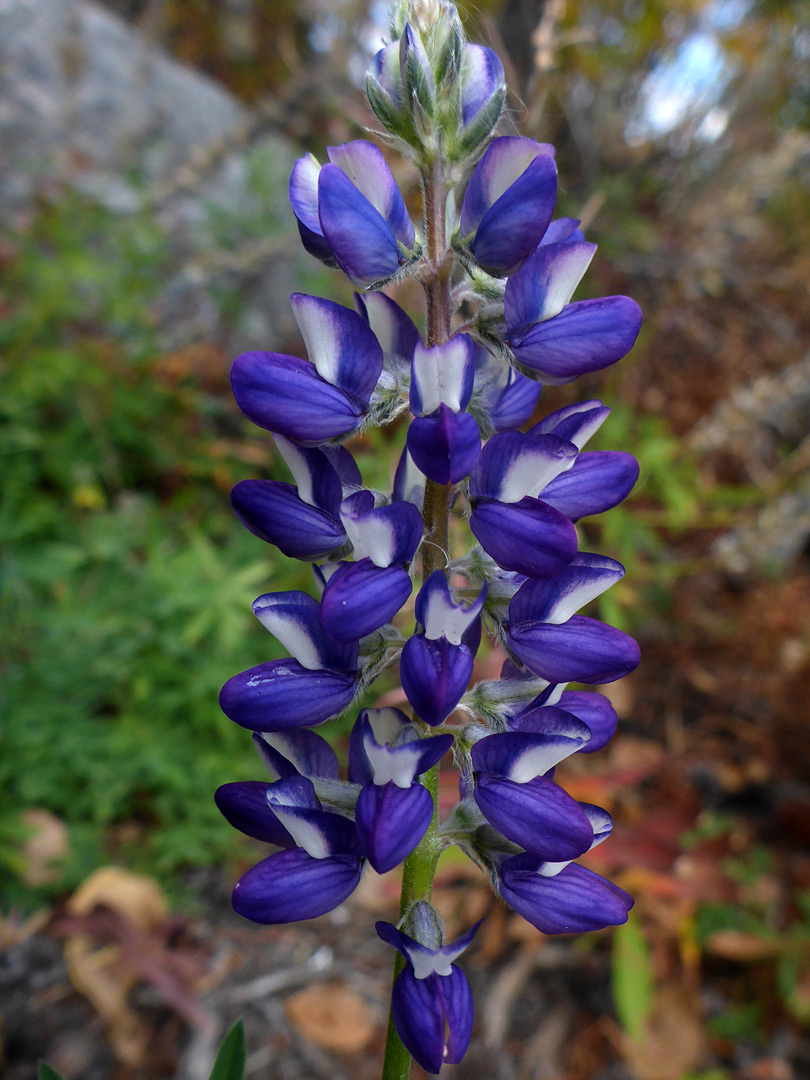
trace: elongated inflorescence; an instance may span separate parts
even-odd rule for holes
[[[441,847],[455,843],[486,871],[497,894],[544,934],[574,933],[623,923],[633,902],[627,893],[575,861],[611,834],[609,813],[574,799],[553,778],[564,758],[602,748],[615,731],[617,716],[605,695],[567,686],[617,681],[637,667],[639,648],[629,636],[579,611],[625,574],[615,559],[580,550],[576,521],[618,505],[634,487],[639,467],[628,453],[583,449],[610,411],[596,399],[570,405],[535,420],[542,383],[562,384],[615,363],[631,349],[640,328],[640,308],[626,296],[571,300],[596,251],[573,219],[553,217],[558,181],[553,147],[516,136],[492,137],[506,98],[503,69],[492,50],[466,42],[454,6],[446,0],[409,0],[394,11],[391,42],[374,59],[367,80],[368,100],[388,139],[419,169],[426,216],[419,236],[382,151],[365,140],[329,148],[325,164],[310,155],[296,162],[289,195],[305,249],[356,282],[355,308],[299,293],[290,298],[308,358],[261,351],[243,354],[233,363],[232,387],[241,411],[272,434],[291,481],[242,480],[231,495],[236,515],[254,535],[313,566],[312,590],[268,593],[254,601],[254,614],[290,655],[237,674],[222,688],[221,706],[230,719],[250,730],[270,779],[226,784],[216,794],[218,808],[238,830],[280,848],[244,874],[234,889],[234,910],[261,924],[316,918],[340,905],[358,885],[366,862],[382,874],[406,861],[400,924],[377,923],[377,934],[400,953],[392,1000],[393,1025],[408,1052],[431,1074],[464,1056],[472,1026],[472,994],[456,960],[476,931],[448,946],[430,899],[430,884]],[[368,489],[344,439],[409,414],[405,443],[388,493]],[[397,662],[410,714],[395,708],[363,708],[352,729],[345,780],[329,742],[311,730],[353,707],[383,670]],[[423,282],[428,302],[425,334],[384,290],[410,274]],[[471,682],[483,624],[507,655],[499,681]],[[451,756],[459,774],[459,803],[445,820],[436,820],[437,767]],[[408,1062],[389,1039],[384,1077],[405,1076]],[[413,631],[402,612],[416,587]]]

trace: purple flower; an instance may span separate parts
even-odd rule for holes
[[[234,362],[231,373],[232,388],[239,407],[256,424],[282,436],[310,445],[345,436],[356,429],[368,410],[370,398],[382,370],[383,358],[382,350],[367,323],[358,313],[330,301],[294,293],[291,302],[312,362],[283,354],[268,352],[250,352],[242,354]]]
[[[428,416],[414,418],[409,427],[407,438],[407,448],[415,464],[424,475],[441,485],[457,483],[471,472],[479,456],[481,446],[478,424],[468,412],[454,412],[446,404],[441,404],[437,411]]]
[[[550,715],[562,711],[584,724],[590,733],[590,738],[577,748],[580,753],[593,753],[603,748],[615,733],[618,720],[616,712],[607,697],[597,692],[565,690],[553,696],[554,705],[550,707],[550,701],[535,699],[518,712],[506,718],[507,726],[514,731],[531,732],[546,732]]]
[[[542,389],[541,383],[520,374],[513,368],[506,365],[479,344],[475,351],[475,385],[474,406],[477,415],[481,416],[487,428],[485,434],[520,428],[532,418]]]
[[[341,641],[356,641],[387,623],[400,609],[412,592],[412,581],[405,567],[412,560],[422,536],[422,517],[414,504],[400,501],[378,506],[371,491],[358,491],[341,502],[339,511],[342,523],[353,545],[356,562],[341,564],[329,577],[322,596],[322,620],[327,631]]]
[[[463,50],[461,72],[461,109],[462,129],[461,138],[474,129],[483,114],[489,130],[495,125],[490,116],[496,109],[499,115],[505,97],[506,87],[503,66],[498,56],[492,49],[474,44],[466,44]]]
[[[637,303],[628,297],[618,296],[569,303],[595,252],[597,246],[577,240],[539,245],[507,283],[504,298],[505,338],[520,365],[534,372],[546,383],[568,383],[583,374],[609,366],[623,357],[633,347],[641,326],[641,312]]]
[[[234,888],[232,903],[236,912],[253,921],[266,924],[280,924],[318,917],[338,906],[353,892],[360,879],[363,863],[354,825],[348,818],[323,809],[310,780],[302,777],[290,777],[269,785],[266,790],[266,805],[298,846],[271,855],[245,873]]]
[[[234,676],[222,687],[220,705],[228,717],[243,726],[265,732],[282,731],[290,728],[316,726],[343,710],[353,699],[358,683],[358,649],[356,643],[341,643],[324,629],[318,602],[304,593],[294,592],[267,594],[254,601],[253,609],[258,619],[291,652],[291,658],[266,662]]]
[[[526,138],[507,136],[493,139],[470,178],[461,208],[460,235],[476,260],[487,272],[500,277],[515,273],[542,239],[551,220],[556,198],[557,176],[553,147]]]
[[[421,339],[417,328],[410,318],[397,303],[381,291],[362,294],[355,293],[354,297],[356,309],[366,320],[383,350],[385,372],[391,375],[398,384],[403,382],[409,375],[415,348]]]
[[[475,352],[472,341],[465,333],[453,337],[444,345],[428,348],[418,342],[413,353],[410,394],[410,406],[416,417],[408,429],[407,444],[409,453],[422,473],[439,484],[456,483],[472,471],[480,452],[480,437],[477,421],[465,411],[473,391],[475,368]]]
[[[469,607],[453,602],[444,571],[435,571],[427,580],[418,594],[416,602],[416,617],[426,632],[411,637],[406,643],[400,659],[400,675],[403,688],[417,715],[426,723],[435,726],[447,718],[461,699],[472,675],[474,655],[480,638],[480,616],[486,597],[486,587]]]
[[[368,142],[360,140],[327,149],[330,164],[320,166],[312,154],[299,159],[292,172],[290,183],[290,201],[298,222],[302,241],[309,252],[321,260],[338,264],[353,281],[366,285],[394,275],[409,257],[414,244],[414,229],[400,192],[380,150]]]
[[[537,497],[554,478],[572,466],[578,452],[574,444],[551,434],[533,437],[519,432],[509,431],[496,434],[489,439],[470,478],[470,495],[473,507],[469,526],[483,548],[502,568],[536,578],[548,578],[558,573],[572,560],[577,548],[577,534],[569,519]]]
[[[590,732],[585,724],[559,709],[548,708],[545,730],[528,732],[522,730],[489,735],[474,744],[471,754],[475,782],[474,797],[483,814],[504,836],[537,857],[547,860],[573,859],[592,847],[593,830],[589,819],[579,804],[546,776],[562,760],[582,747],[590,738]]]
[[[540,931],[547,934],[560,934],[590,931],[626,922],[634,901],[625,891],[584,867],[564,861],[559,863],[544,861],[529,853],[500,860],[496,868],[498,890],[505,901]],[[612,818],[599,807],[581,804],[593,827],[593,847],[605,840],[612,832]]]
[[[567,568],[548,581],[526,581],[510,601],[507,629],[507,642],[510,649],[531,671],[554,684],[570,682],[603,683],[622,678],[638,665],[640,654],[636,642],[624,633],[596,620],[574,614],[577,609],[600,594],[624,574],[624,568],[612,559],[580,552]]]
[[[341,447],[321,449],[301,447],[277,435],[275,441],[295,480],[295,485],[283,482],[262,480],[245,480],[238,483],[231,492],[231,502],[239,520],[255,535],[279,548],[286,556],[302,559],[322,558],[343,546],[347,538],[339,516],[343,487],[336,463],[356,483],[360,483],[360,474],[350,454]]]
[[[428,790],[419,783],[417,778],[436,764],[453,745],[453,736],[448,734],[422,738],[398,709],[382,709],[362,711],[353,729],[350,744],[350,777],[363,785],[356,804],[355,820],[362,849],[375,869],[382,874],[398,865],[420,842],[433,816],[433,801]]]
[[[383,941],[397,949],[406,959],[407,965],[395,981],[392,996],[392,1011],[397,1032],[411,1055],[428,1073],[438,1074],[443,1064],[454,1064],[460,1061],[466,1051],[471,1035],[474,1008],[472,994],[466,978],[453,961],[470,945],[480,923],[451,945],[442,946],[438,921],[430,906],[420,902],[411,912],[410,919],[428,942],[424,943],[385,922],[376,923],[377,934]]]

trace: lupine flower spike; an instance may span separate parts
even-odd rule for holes
[[[276,849],[241,877],[232,895],[235,910],[254,922],[275,924],[318,917],[348,899],[368,865],[383,874],[405,863],[400,923],[377,922],[377,935],[399,953],[382,1080],[403,1080],[412,1057],[430,1074],[463,1058],[473,1030],[473,993],[456,960],[472,941],[478,924],[450,945],[429,899],[437,857],[444,845],[456,844],[486,872],[497,896],[546,934],[577,933],[623,923],[633,902],[627,893],[577,861],[612,832],[609,814],[566,793],[561,767],[570,755],[600,751],[616,731],[617,715],[605,695],[569,683],[600,684],[622,678],[639,664],[638,645],[626,634],[580,612],[625,574],[614,558],[580,549],[576,522],[620,504],[638,480],[636,460],[624,452],[583,449],[610,411],[594,399],[536,416],[542,384],[564,384],[617,362],[634,345],[641,311],[627,296],[575,300],[576,289],[597,251],[572,218],[554,217],[558,177],[553,146],[495,132],[506,95],[502,63],[491,49],[468,43],[450,0],[399,0],[391,19],[390,41],[373,60],[365,83],[370,104],[386,138],[411,164],[395,176],[383,151],[363,139],[328,148],[323,164],[309,154],[297,161],[290,180],[290,202],[305,249],[360,287],[353,308],[297,292],[289,298],[302,340],[299,356],[257,351],[238,356],[232,371],[233,395],[247,418],[271,433],[290,479],[245,478],[231,497],[237,517],[255,537],[312,566],[311,589],[264,593],[252,605],[257,619],[289,655],[234,675],[221,690],[221,709],[236,723],[251,730],[266,777],[224,784],[215,795],[218,808],[236,829]],[[370,490],[344,441],[382,423],[396,423],[401,451],[388,491]],[[375,678],[397,661],[408,710],[366,707]],[[411,274],[425,287],[426,316],[423,330],[387,292]],[[506,655],[500,680],[471,682],[484,627]],[[311,730],[355,708],[345,775],[327,738]],[[437,811],[438,771],[451,756],[459,775],[459,804],[441,821]],[[410,186],[418,173],[426,215],[420,236],[397,182]],[[456,550],[463,526],[470,528],[467,550]],[[413,616],[402,610],[415,592]]]

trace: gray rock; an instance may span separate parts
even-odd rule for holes
[[[295,150],[288,139],[266,132],[266,124],[210,78],[173,60],[130,25],[88,0],[0,0],[0,140],[5,150],[0,163],[0,221],[14,223],[29,210],[38,191],[57,192],[66,184],[123,217],[146,211],[162,226],[175,261],[155,312],[166,348],[202,339],[219,341],[229,353],[257,347],[271,348],[290,327],[287,299],[291,282],[301,271],[298,237],[285,192]]]
[[[777,373],[764,375],[736,390],[695,427],[689,438],[690,447],[699,451],[724,450],[737,456],[747,468],[753,480],[760,480],[764,495],[763,504],[751,514],[742,514],[738,525],[715,541],[712,551],[722,567],[731,573],[742,575],[759,568],[774,572],[782,571],[805,552],[810,542],[810,479],[806,470],[810,456],[810,355]]]
[[[43,177],[71,180],[127,209],[133,198],[122,178],[133,167],[152,183],[166,177],[194,152],[246,124],[249,112],[227,92],[205,77],[171,59],[121,20],[86,0],[0,0],[0,131],[4,152],[0,167],[0,199],[5,210],[25,204]]]

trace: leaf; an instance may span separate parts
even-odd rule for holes
[[[50,1066],[44,1062],[40,1062],[38,1067],[37,1080],[63,1080],[60,1074]]]
[[[294,995],[285,1003],[285,1012],[298,1031],[308,1039],[325,1049],[346,1053],[357,1053],[371,1042],[375,1032],[375,1021],[368,1004],[348,987],[340,983],[325,984],[313,984]]]
[[[243,1080],[246,1060],[246,1048],[244,1028],[241,1018],[234,1025],[228,1033],[220,1046],[209,1080]]]
[[[612,981],[614,1002],[620,1024],[635,1042],[641,1042],[645,1032],[644,1026],[651,1013],[654,999],[654,989],[649,948],[637,920],[631,919],[614,933],[612,961]]]

